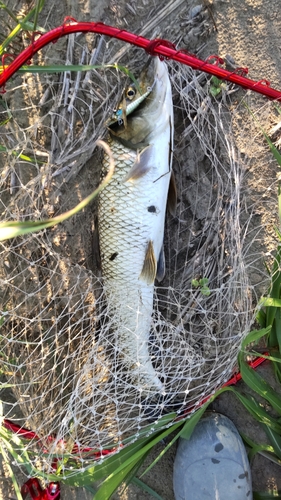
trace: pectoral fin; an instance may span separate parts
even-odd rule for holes
[[[169,185],[168,196],[167,205],[170,213],[174,216],[176,215],[177,199],[177,192],[175,178],[173,171],[171,173],[170,183]]]
[[[157,272],[156,277],[159,282],[162,281],[165,275],[165,258],[164,249],[164,245],[163,243],[159,256],[157,266]]]
[[[148,146],[139,153],[137,155],[135,162],[130,170],[126,176],[124,177],[123,182],[131,181],[136,180],[144,176],[150,169],[152,165],[151,158],[151,146]]]
[[[149,241],[148,245],[147,246],[145,257],[142,270],[140,276],[138,277],[147,283],[147,284],[151,284],[154,283],[156,277],[157,269],[157,263],[155,255],[152,241]]]

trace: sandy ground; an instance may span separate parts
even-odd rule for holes
[[[275,88],[281,88],[281,47],[279,40],[281,25],[280,0],[212,0],[212,10],[217,30],[215,30],[212,19],[208,17],[208,27],[202,41],[208,42],[200,57],[206,57],[211,54],[218,54],[224,58],[229,53],[240,67],[249,67],[249,77],[257,80],[268,79]],[[57,26],[67,14],[83,21],[102,21],[132,30],[137,33],[146,26],[151,8],[154,19],[156,11],[164,6],[161,2],[147,0],[142,2],[144,15],[140,18],[136,14],[136,4],[133,0],[129,2],[115,2],[115,0],[78,2],[67,0],[58,4],[51,0],[47,0],[47,14],[42,14],[40,19],[42,24],[46,15],[45,23],[48,28]],[[230,417],[240,431],[259,441],[261,437],[260,429],[232,395],[224,394],[217,399],[212,408]],[[175,444],[159,463],[142,479],[166,500],[174,499],[172,483],[173,462],[176,451]],[[260,456],[255,456],[252,466],[253,487],[255,491],[264,491],[268,488],[281,489],[281,480],[279,468]],[[131,484],[125,492],[120,491],[113,496],[115,500],[147,500],[153,497]],[[166,38],[173,39],[178,30],[179,14],[176,9],[169,17],[163,19],[161,27]],[[4,464],[1,479],[0,499],[11,499],[15,498],[8,476],[10,476]],[[62,486],[62,499],[79,500],[92,498],[91,494],[82,489],[75,489]],[[193,52],[201,41],[196,36],[185,39],[184,28],[181,28],[182,42],[187,49]],[[189,9],[197,4],[190,0],[180,4],[180,14],[188,16]],[[270,365],[265,364],[258,370],[270,381],[274,383]],[[147,460],[147,465],[164,447],[160,443]],[[269,230],[274,223],[268,216]],[[19,483],[24,482],[23,476],[19,476]],[[244,390],[243,384],[239,384],[240,389]]]

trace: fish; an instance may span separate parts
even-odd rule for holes
[[[149,337],[152,323],[155,279],[161,281],[165,275],[164,240],[164,230],[167,202],[171,213],[175,214],[176,198],[174,178],[172,172],[173,142],[174,132],[172,90],[166,63],[158,58],[153,58],[144,68],[139,78],[138,84],[132,84],[126,89],[119,105],[107,122],[109,134],[107,140],[115,162],[114,173],[110,181],[100,193],[98,203],[98,225],[101,267],[109,312],[115,337],[115,349],[117,358],[126,369],[126,374],[142,396],[165,393],[164,382],[165,374],[156,372],[149,351]],[[109,156],[104,154],[102,173],[103,178],[107,174],[110,162]]]

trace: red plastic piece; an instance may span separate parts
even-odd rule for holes
[[[206,60],[206,62],[209,62],[213,60],[216,61],[213,63],[217,66],[222,65],[224,65],[225,62],[224,59],[223,59],[217,55],[210,55]]]
[[[67,16],[64,18],[63,25],[68,25],[72,23],[78,24],[77,23],[79,22],[76,19],[70,16]]]
[[[21,487],[21,493],[24,500],[29,496],[33,500],[60,500],[60,486],[58,482],[52,482],[43,490],[37,478],[31,478]]]
[[[264,79],[261,80],[256,83],[264,85],[268,87],[270,87],[270,82],[268,80]]]
[[[175,45],[169,41],[164,39],[153,39],[155,40],[151,40],[145,50],[151,55],[154,56],[159,55],[160,60],[164,60],[165,59],[164,56],[157,54],[157,52],[155,50],[157,47],[162,46],[170,48],[174,50],[175,50]]]
[[[238,67],[232,72],[242,76],[246,76],[249,72],[248,68],[244,67]]]

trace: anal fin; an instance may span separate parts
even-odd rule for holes
[[[142,270],[140,276],[138,277],[147,283],[147,284],[151,284],[154,283],[156,277],[157,271],[157,263],[155,255],[152,241],[150,240],[148,243]]]

